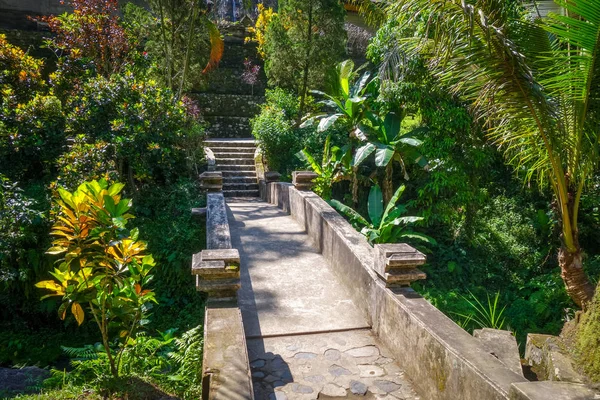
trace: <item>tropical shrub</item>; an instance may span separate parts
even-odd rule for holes
[[[351,172],[351,162],[352,154],[348,145],[343,150],[336,146],[331,146],[330,141],[330,137],[328,135],[324,146],[322,162],[318,163],[315,158],[306,148],[295,155],[301,160],[318,175],[314,181],[313,191],[326,200],[331,200],[333,184],[345,179],[350,179]]]
[[[90,80],[83,85],[79,96],[71,98],[68,104],[67,127],[69,134],[77,138],[65,158],[72,159],[85,147],[88,153],[92,151],[100,153],[86,158],[111,160],[112,164],[97,165],[99,171],[92,171],[92,176],[80,176],[79,179],[89,179],[101,172],[108,172],[114,169],[118,172],[119,180],[128,182],[130,189],[136,188],[138,182],[156,182],[167,183],[175,181],[182,171],[189,171],[188,159],[199,160],[203,158],[197,154],[202,150],[198,143],[203,131],[201,126],[188,114],[184,102],[175,99],[170,91],[161,87],[154,81],[139,77],[130,72],[119,74],[113,74],[110,79],[99,77]],[[66,168],[74,168],[67,164],[61,163]],[[62,175],[69,174],[64,169]]]
[[[405,205],[397,204],[406,186],[400,186],[396,191],[391,199],[384,208],[383,195],[379,185],[373,185],[370,191],[368,201],[368,220],[351,208],[336,200],[332,200],[328,203],[339,211],[347,216],[352,224],[355,225],[371,244],[380,243],[397,243],[401,241],[419,240],[428,243],[436,243],[433,239],[424,234],[412,231],[409,226],[422,220],[422,217],[406,216],[402,216],[407,210]]]
[[[114,377],[118,377],[123,351],[141,326],[148,322],[145,318],[151,302],[156,302],[153,291],[144,288],[152,279],[151,271],[155,265],[152,255],[145,254],[146,243],[139,239],[139,229],[126,229],[127,221],[134,217],[128,213],[132,202],[119,196],[124,184],[110,184],[103,180],[84,183],[72,193],[60,188],[56,190],[60,197],[56,202],[58,209],[51,233],[55,238],[47,254],[59,255],[58,265],[51,274],[55,279],[38,282],[36,286],[50,292],[41,299],[57,296],[63,299],[57,313],[64,320],[69,310],[80,326],[85,320],[85,306],[98,326],[102,337],[102,344],[109,362],[110,372]],[[116,350],[113,338],[115,330],[118,338]]]

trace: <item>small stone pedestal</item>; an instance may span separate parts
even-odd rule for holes
[[[265,182],[268,183],[275,182],[279,182],[281,177],[281,174],[275,171],[270,171],[265,173]]]
[[[218,171],[219,172],[214,171],[212,172],[204,172],[199,176],[200,184],[201,188],[210,192],[218,192],[222,191],[223,183],[223,179],[222,172]]]
[[[422,253],[407,244],[375,244],[375,252],[374,269],[379,276],[385,281],[387,287],[401,287],[410,286],[411,283],[418,280],[426,279],[426,274],[415,267],[422,265],[426,262],[426,256]]]
[[[310,191],[314,185],[313,180],[319,176],[317,174],[311,171],[294,171],[292,174],[292,183],[297,190]]]
[[[204,250],[200,253],[194,254],[192,265],[192,274],[197,276],[197,281],[196,286],[198,291],[206,292],[211,300],[230,300],[236,298],[237,292],[241,285],[240,280],[240,257],[237,249],[220,249],[218,250]]]

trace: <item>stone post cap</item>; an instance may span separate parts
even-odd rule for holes
[[[386,283],[386,287],[409,286],[413,282],[419,280],[426,279],[426,274],[415,267],[422,265],[426,262],[426,256],[409,245],[408,244],[375,244],[375,257],[373,267],[375,271]]]
[[[197,290],[208,293],[209,297],[218,298],[235,298],[237,291],[241,286],[239,269],[240,259],[239,253],[237,249],[217,249],[213,250],[203,250],[202,252],[194,254],[192,264],[192,274],[197,276]]]
[[[268,183],[272,182],[276,182],[280,181],[281,174],[275,171],[268,171],[270,172],[265,172],[265,181]]]
[[[299,190],[311,190],[314,184],[313,180],[319,176],[316,173],[311,171],[294,171],[292,174],[292,182],[295,187]]]
[[[222,172],[218,171],[208,171],[202,173],[199,178],[201,184],[201,188],[206,190],[209,192],[217,192],[222,191],[223,179]]]

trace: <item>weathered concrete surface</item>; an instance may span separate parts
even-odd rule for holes
[[[364,315],[354,304],[348,291],[338,283],[323,257],[315,248],[303,229],[290,216],[273,206],[263,202],[246,202],[228,202],[233,246],[239,250],[241,258],[241,274],[242,286],[238,293],[238,303],[242,311],[246,335],[252,337],[320,332],[369,327]]]
[[[589,400],[600,399],[600,393],[583,385],[579,384],[560,382],[543,381],[539,382],[530,382],[516,383],[512,385],[510,393],[510,400]]]
[[[488,351],[512,371],[520,375],[523,375],[523,373],[518,345],[516,339],[513,334],[509,331],[492,329],[488,328],[484,328],[473,331],[473,336],[478,339]]]
[[[485,349],[479,342],[410,288],[392,290],[388,289],[373,269],[374,251],[364,238],[342,217],[318,196],[311,192],[301,191],[272,182],[266,191],[269,201],[284,209],[289,209],[292,215],[305,230],[328,262],[338,281],[349,290],[355,303],[364,313],[373,326],[373,331],[392,352],[399,365],[407,366],[406,372],[413,382],[418,393],[426,399],[452,399],[470,400],[507,399],[511,383],[526,381],[523,377],[511,371]],[[288,194],[287,199],[281,195],[285,190]]]
[[[285,398],[296,399],[351,398],[355,395],[362,399],[395,399],[415,400],[419,398],[412,389],[403,372],[393,360],[390,353],[369,330],[356,330],[343,332],[248,340],[248,348],[252,371],[255,399]]]
[[[233,304],[214,305],[209,303],[206,309],[204,335],[203,372],[204,380],[210,379],[209,393],[203,393],[203,398],[214,400],[252,400],[253,391],[251,381],[246,342],[242,326],[242,319],[239,309]]]
[[[224,197],[222,193],[207,193],[207,230],[206,234],[207,240],[207,249],[232,249],[230,232],[225,205]]]
[[[541,380],[560,381],[576,383],[583,383],[585,380],[583,376],[577,372],[573,365],[573,360],[560,337],[550,335],[534,334],[528,334],[526,347],[525,358],[533,371]]]

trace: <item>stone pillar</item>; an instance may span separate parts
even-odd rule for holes
[[[235,299],[237,295],[237,291],[240,287],[240,257],[237,249],[220,249],[216,250],[203,250],[202,252],[194,254],[192,264],[192,274],[196,276],[196,281],[197,290],[208,294],[209,300],[230,300]]]
[[[386,287],[395,287],[410,286],[411,283],[418,280],[426,279],[426,274],[415,267],[422,265],[426,262],[426,256],[422,253],[407,244],[376,244],[375,247],[374,269],[379,276],[386,283]]]
[[[292,174],[293,184],[297,190],[302,190],[306,191],[311,190],[314,185],[313,180],[319,176],[311,171],[294,171]]]
[[[218,171],[212,171],[210,172],[203,172],[199,177],[201,188],[206,190],[209,192],[218,192],[222,191],[223,181],[222,172]]]

